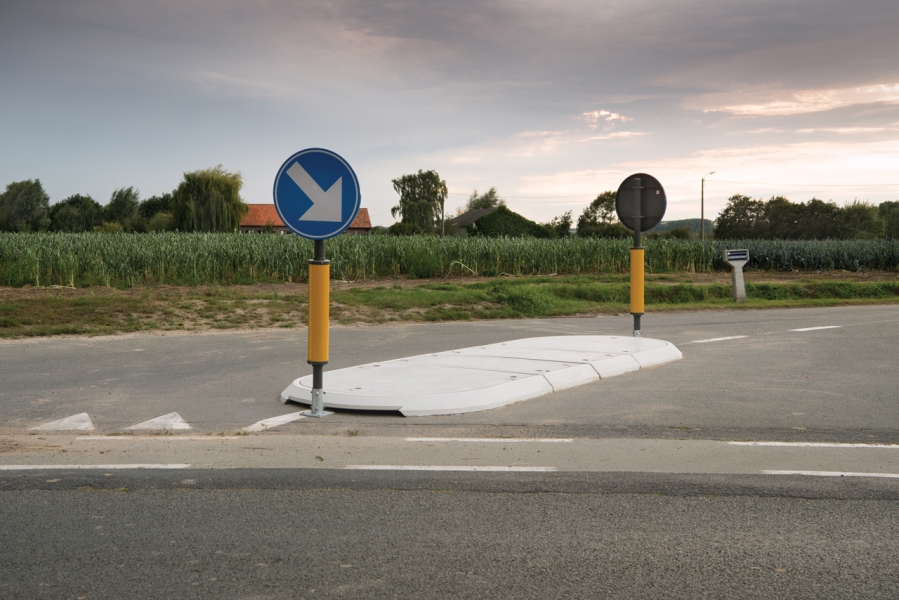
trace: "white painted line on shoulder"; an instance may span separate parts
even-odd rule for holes
[[[899,478],[899,474],[883,473],[842,472],[818,471],[799,471],[777,470],[763,470],[762,473],[772,475],[799,475],[825,477],[865,477],[888,478]]]
[[[756,442],[745,442],[731,441],[729,445],[750,446],[787,447],[810,447],[833,448],[882,448],[899,450],[899,444],[850,443],[812,442],[766,442],[762,441]]]
[[[842,326],[820,326],[818,327],[814,327],[794,329],[788,331],[795,332],[801,332],[821,330],[839,328]]]
[[[91,419],[87,413],[81,413],[54,421],[38,426],[30,428],[30,430],[43,430],[47,431],[52,430],[60,431],[65,430],[90,431],[94,429]]]
[[[573,442],[572,438],[406,438],[406,442],[452,442],[475,443],[481,442],[488,443],[567,443]]]
[[[351,470],[416,471],[468,471],[491,472],[549,472],[556,471],[556,467],[526,467],[504,466],[429,466],[404,465],[349,465],[344,468]]]
[[[228,436],[215,435],[197,436],[175,435],[135,435],[127,434],[125,435],[93,436],[79,436],[74,439],[77,441],[162,441],[166,442],[181,441],[214,441],[238,439],[245,439],[244,436],[238,436],[234,435]]]
[[[86,470],[111,470],[134,469],[182,469],[190,467],[190,464],[116,464],[94,465],[75,465],[58,464],[54,465],[0,465],[0,470],[48,470],[52,469],[65,470],[71,469]]]
[[[301,419],[303,419],[302,412],[296,412],[266,419],[260,421],[240,430],[243,432],[250,433],[262,431],[281,425]]]
[[[157,430],[182,430],[191,429],[191,427],[176,411],[126,428],[126,430],[136,430],[140,429]]]
[[[697,340],[690,343],[704,343],[722,341],[745,338],[749,336],[741,335],[739,336],[734,336],[715,338],[709,339]]]

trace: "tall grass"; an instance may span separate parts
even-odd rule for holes
[[[0,233],[0,286],[95,285],[134,286],[151,283],[192,285],[246,283],[259,280],[280,281],[305,281],[313,242],[291,235],[205,234],[154,233],[148,234],[24,234]],[[346,279],[408,275],[416,277],[444,276],[448,274],[513,275],[624,273],[628,268],[630,241],[605,239],[459,238],[372,236],[340,236],[326,242],[326,254],[331,261],[333,278]],[[899,241],[766,241],[704,242],[688,240],[648,240],[645,247],[648,272],[708,272],[727,269],[721,259],[722,248],[750,248],[750,269],[779,270],[873,269],[899,270]]]

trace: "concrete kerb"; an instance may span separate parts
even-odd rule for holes
[[[327,408],[380,411],[398,411],[407,416],[449,415],[486,410],[680,359],[683,354],[672,344],[662,340],[624,336],[551,336],[525,339],[367,364],[325,373],[324,403]],[[312,375],[293,380],[281,394],[282,402],[311,403]]]

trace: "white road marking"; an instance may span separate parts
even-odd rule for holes
[[[163,435],[136,435],[126,434],[128,435],[90,436],[80,436],[75,438],[76,441],[146,441],[150,440],[171,442],[176,441],[217,441],[222,440],[245,439],[244,436],[223,436],[219,435],[193,436],[179,435],[175,436]]]
[[[192,428],[176,411],[126,428],[126,430],[136,430],[140,429],[157,430],[187,430]]]
[[[899,474],[883,473],[840,472],[820,471],[799,471],[777,470],[765,470],[761,473],[772,475],[797,475],[827,477],[865,477],[888,478],[899,478]]]
[[[503,466],[428,466],[402,465],[348,465],[344,469],[357,470],[390,470],[413,471],[471,471],[494,472],[547,472],[556,471],[556,467],[525,467]]]
[[[190,464],[116,464],[94,465],[75,465],[57,464],[55,465],[0,465],[0,470],[41,470],[56,469],[63,470],[67,469],[98,470],[135,469],[182,469],[190,467]]]
[[[788,331],[795,332],[802,332],[820,330],[839,328],[842,326],[820,326],[818,327],[814,327],[794,329]]]
[[[730,445],[755,446],[788,447],[812,447],[835,448],[883,448],[899,450],[899,444],[838,443],[820,442],[735,442],[729,442]]]
[[[406,442],[456,442],[475,443],[479,442],[490,443],[516,443],[525,442],[548,443],[568,443],[573,442],[573,438],[406,438]]]
[[[266,419],[260,421],[242,429],[240,431],[249,433],[263,431],[273,427],[291,422],[304,418],[301,412],[296,412]]]
[[[89,431],[94,429],[91,419],[87,413],[81,413],[38,426],[29,429],[32,430],[66,430]]]
[[[739,336],[734,336],[715,338],[709,339],[697,340],[690,343],[704,343],[729,340],[745,338],[749,336],[741,335]]]

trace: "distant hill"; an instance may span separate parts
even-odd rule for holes
[[[662,221],[655,227],[648,231],[648,233],[664,233],[682,227],[686,227],[694,234],[698,236],[700,232],[700,218],[687,219],[668,221]],[[707,236],[711,236],[714,230],[714,225],[713,221],[706,219],[705,231]]]

